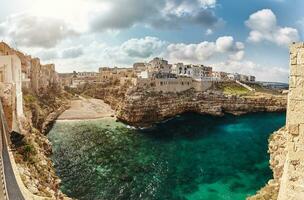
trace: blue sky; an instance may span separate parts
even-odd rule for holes
[[[14,0],[1,0],[0,15],[0,38],[14,47],[33,55],[40,57],[43,63],[54,62],[58,72],[83,71],[96,71],[101,66],[130,66],[137,61],[147,61],[156,56],[163,57],[171,62],[199,63],[212,66],[216,70],[256,75],[258,80],[288,82],[288,46],[290,42],[303,40],[304,22],[304,14],[301,14],[301,10],[304,6],[304,2],[300,0],[171,0]]]

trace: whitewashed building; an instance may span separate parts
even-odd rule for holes
[[[23,107],[22,83],[22,82],[21,61],[17,55],[8,55],[4,56],[0,56],[0,83],[6,84],[10,84],[13,86],[15,94],[14,94],[16,98],[16,106],[17,116],[24,116]]]

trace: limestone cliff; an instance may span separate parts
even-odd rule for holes
[[[225,113],[229,113],[237,115],[252,112],[261,112],[265,111],[269,112],[278,111],[284,111],[286,108],[286,96],[278,94],[277,95],[248,93],[248,95],[228,95],[221,91],[214,89],[204,92],[195,92],[194,90],[190,90],[180,93],[166,93],[142,91],[131,89],[126,85],[121,86],[108,84],[98,85],[91,85],[86,86],[79,91],[78,92],[83,94],[102,99],[107,103],[109,103],[116,113],[118,119],[134,126],[148,126],[156,122],[158,122],[185,112],[195,112],[203,114],[207,114],[221,116]]]
[[[262,97],[251,97],[227,96],[221,93],[216,93],[211,91],[202,93],[197,93],[193,91],[187,91],[187,92],[176,94],[161,94],[157,93],[151,94],[135,93],[126,97],[125,101],[122,103],[117,112],[117,117],[121,120],[133,125],[148,125],[155,122],[161,121],[167,118],[172,117],[185,112],[193,112],[220,116],[225,113],[229,113],[237,115],[250,112],[269,111],[267,112],[280,111],[284,111],[286,106],[286,98]]]
[[[60,181],[55,172],[52,161],[49,157],[52,152],[51,145],[45,135],[57,116],[65,110],[69,105],[69,95],[62,90],[60,82],[57,73],[53,64],[45,65],[41,65],[39,58],[34,58],[10,47],[3,42],[0,42],[0,55],[17,55],[21,62],[21,68],[22,74],[18,73],[18,76],[22,77],[22,88],[24,103],[23,108],[25,115],[15,117],[16,105],[13,88],[0,86],[0,96],[4,106],[5,115],[10,127],[13,128],[10,136],[11,142],[10,146],[13,152],[19,173],[24,184],[32,194],[48,199],[62,199],[67,198],[61,192],[59,188]]]
[[[270,155],[270,168],[272,169],[273,173],[273,179],[269,180],[265,187],[258,191],[256,195],[253,196],[248,198],[248,200],[277,200],[278,198],[279,191],[280,187],[280,183],[286,158],[287,152],[286,148],[287,146],[287,131],[285,127],[284,127],[279,130],[273,133],[270,137],[268,141],[269,141],[269,147],[268,152]]]
[[[52,123],[56,118],[59,115],[69,106],[69,99],[67,93],[49,90],[49,96],[42,95],[38,97],[35,93],[26,92],[24,95],[24,100],[25,104],[24,108],[26,117],[23,119],[19,119],[20,134],[15,133],[11,136],[12,146],[15,149],[14,156],[23,182],[32,194],[44,197],[48,197],[51,199],[60,199],[65,198],[65,195],[61,193],[59,186],[60,180],[57,176],[53,167],[53,163],[49,157],[52,153],[52,147],[45,134]]]

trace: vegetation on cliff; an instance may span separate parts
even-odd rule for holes
[[[286,109],[286,96],[278,92],[270,92],[256,85],[257,91],[254,92],[247,89],[234,82],[214,83],[212,88],[205,92],[197,92],[192,89],[178,93],[163,93],[135,88],[128,84],[121,85],[113,82],[108,82],[101,84],[87,84],[80,88],[69,90],[67,91],[79,94],[101,99],[110,105],[116,112],[117,118],[129,124],[136,126],[149,126],[154,123],[186,112],[196,112],[201,114],[222,115],[225,113],[231,113],[237,115],[250,112],[267,111],[282,111]]]
[[[22,180],[26,186],[33,194],[50,198],[55,199],[63,198],[64,196],[59,189],[59,185],[60,181],[57,176],[53,167],[53,165],[49,157],[52,153],[51,145],[45,134],[49,127],[57,116],[68,107],[69,103],[70,95],[54,85],[54,86],[48,88],[48,93],[42,93],[38,95],[30,90],[24,90],[24,104],[25,118],[20,120],[19,121],[20,133],[14,133],[11,135],[12,145],[15,150],[14,155]]]

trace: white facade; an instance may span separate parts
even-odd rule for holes
[[[172,66],[172,73],[173,73],[180,76],[185,76],[193,78],[193,79],[198,81],[207,80],[211,80],[212,74],[212,68],[203,66],[204,65],[185,65],[182,63],[177,63]]]
[[[23,105],[22,84],[22,77],[21,66],[21,62],[18,56],[16,55],[10,55],[6,56],[0,56],[0,82],[7,84],[12,84],[15,86],[16,96],[16,106],[17,116],[24,116],[23,109]]]

